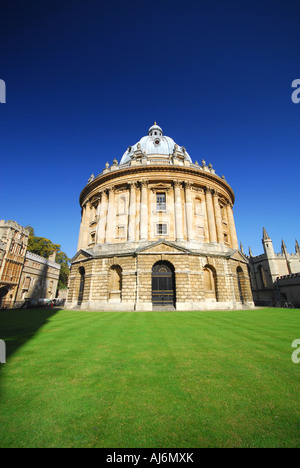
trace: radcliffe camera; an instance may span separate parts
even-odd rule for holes
[[[204,462],[200,448],[300,448],[300,292],[299,141],[300,79],[299,75],[300,3],[257,0],[246,2],[215,0],[148,2],[141,0],[107,2],[91,1],[28,2],[2,2],[0,104],[0,201],[0,448],[97,448],[102,465],[128,462],[136,466]]]

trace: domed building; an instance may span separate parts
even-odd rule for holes
[[[120,162],[114,160],[112,166],[107,163],[104,171],[95,178],[93,174],[79,196],[82,213],[77,254],[72,260],[67,305],[68,309],[80,307],[87,310],[196,310],[240,308],[244,305],[251,307],[253,303],[246,258],[239,250],[232,208],[235,200],[233,191],[224,178],[217,175],[211,164],[193,162],[185,147],[177,145],[172,138],[164,135],[162,129],[155,123],[140,141],[126,150]]]

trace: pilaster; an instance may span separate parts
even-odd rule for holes
[[[182,186],[182,182],[181,182],[177,180],[175,181],[174,182],[174,189],[175,199],[174,203],[175,207],[175,225],[176,241],[180,241],[184,239],[183,234],[183,226],[182,205],[181,192]]]
[[[216,243],[217,241],[217,236],[215,218],[213,204],[212,193],[213,193],[211,189],[207,188],[205,193],[206,195],[206,200],[207,212],[208,222],[209,232],[210,242],[212,243]]]
[[[142,180],[141,183],[141,195],[140,216],[140,240],[148,240],[148,181],[146,180]]]

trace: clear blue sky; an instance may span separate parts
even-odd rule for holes
[[[280,251],[281,238],[285,239],[288,251],[293,252],[295,237],[300,243],[299,188],[300,104],[293,104],[291,82],[300,77],[300,2],[291,0],[229,1],[220,0],[174,1],[87,1],[67,0],[13,1],[1,3],[0,32],[0,76],[7,84],[7,104],[0,104],[0,181],[1,219],[12,219],[23,225],[32,224],[38,236],[48,237],[72,258],[76,251],[80,221],[79,195],[91,174],[99,175],[107,161],[119,160],[128,146],[137,142],[155,121],[179,144],[186,147],[193,160],[211,162],[219,175],[224,175],[236,193],[235,215],[238,237],[246,250],[251,244],[254,255],[262,253],[262,227],[265,226],[274,243],[275,250]]]

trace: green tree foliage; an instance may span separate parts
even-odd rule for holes
[[[61,265],[58,287],[60,289],[66,288],[67,286],[70,269],[69,262],[70,260],[65,253],[60,250],[61,246],[58,244],[53,244],[51,240],[41,237],[37,237],[32,226],[26,226],[30,233],[29,235],[28,244],[27,250],[40,256],[48,259],[51,254],[56,251],[56,262]]]
[[[70,270],[69,262],[70,260],[65,253],[59,250],[56,255],[56,262],[60,264],[61,265],[60,274],[58,285],[59,289],[63,289],[67,287]]]

